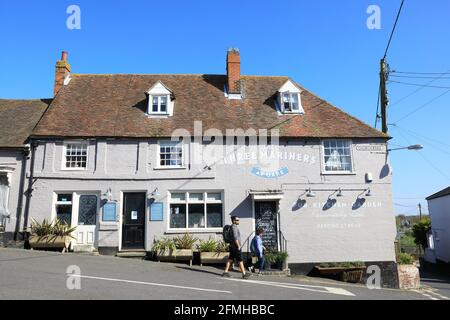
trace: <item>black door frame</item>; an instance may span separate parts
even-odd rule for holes
[[[120,234],[119,245],[120,250],[139,250],[143,249],[146,250],[146,242],[147,238],[146,225],[147,219],[148,191],[146,190],[127,190],[125,191],[121,191],[121,196],[120,219]],[[124,233],[123,227],[124,223],[125,197],[126,194],[141,194],[145,196],[144,212],[143,231],[143,247],[141,248],[124,248],[123,245],[123,231]]]

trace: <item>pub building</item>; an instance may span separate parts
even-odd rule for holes
[[[388,136],[367,125],[312,93],[287,76],[248,76],[240,74],[240,52],[234,48],[227,51],[225,75],[101,74],[73,74],[65,51],[56,65],[55,97],[30,136],[32,164],[28,173],[33,184],[28,207],[23,214],[19,225],[35,220],[59,218],[77,227],[72,245],[73,251],[97,251],[101,254],[150,251],[154,240],[164,236],[176,236],[188,232],[201,239],[213,237],[221,240],[223,225],[231,223],[230,216],[239,216],[243,241],[252,237],[257,226],[265,228],[265,245],[288,253],[289,267],[293,273],[308,273],[315,264],[322,262],[362,261],[383,266],[388,269],[395,265],[394,243],[396,231],[391,186],[391,171],[386,155]],[[17,223],[6,223],[6,231],[14,232]],[[230,139],[227,130],[232,130],[236,136]],[[263,134],[269,143],[261,143]],[[255,143],[254,132],[259,140]]]

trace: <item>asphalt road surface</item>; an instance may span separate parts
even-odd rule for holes
[[[13,299],[63,299],[90,300],[94,299],[155,300],[285,300],[345,300],[349,299],[392,300],[396,299],[409,300],[442,300],[447,298],[442,292],[426,290],[409,291],[388,289],[371,290],[364,286],[306,277],[253,276],[248,280],[243,280],[238,272],[232,272],[232,278],[221,278],[222,270],[214,267],[187,266],[183,264],[161,263],[149,261],[111,257],[22,250],[0,248],[0,300]]]

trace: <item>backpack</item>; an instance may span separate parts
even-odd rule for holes
[[[225,225],[223,229],[223,236],[224,242],[232,244],[230,243],[232,243],[234,239],[232,226],[230,225]]]
[[[251,240],[250,250],[253,255],[256,255],[256,250],[257,252],[256,248],[257,244],[256,246],[256,237],[257,236],[253,237],[252,242]]]

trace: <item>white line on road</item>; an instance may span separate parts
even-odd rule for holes
[[[417,292],[431,299],[432,300],[450,300],[450,298],[447,297],[437,292],[432,289],[425,288],[421,290],[414,290],[412,291]]]
[[[315,286],[290,283],[277,282],[265,281],[247,280],[239,279],[227,279],[225,280],[234,281],[245,282],[249,283],[266,285],[292,289],[310,291],[323,293],[327,293],[339,295],[351,296],[355,296],[354,294],[346,290],[341,288],[337,288],[322,286]]]
[[[100,280],[116,282],[121,282],[152,286],[169,287],[173,288],[182,289],[201,291],[212,292],[223,293],[232,294],[232,292],[230,291],[221,290],[209,289],[193,287],[181,286],[166,284],[147,282],[128,280],[111,278],[97,277],[92,276],[76,275],[69,275],[72,277],[78,277],[82,278]]]

